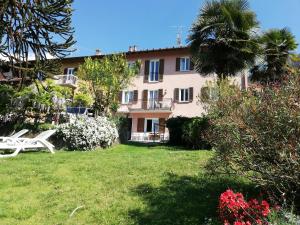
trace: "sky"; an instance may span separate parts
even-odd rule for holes
[[[114,0],[74,0],[74,4],[73,25],[75,29],[75,37],[77,41],[75,48],[78,49],[71,56],[77,56],[94,55],[96,49],[100,49],[103,54],[123,51],[127,51],[129,46],[133,45],[137,45],[139,49],[146,49],[170,47],[176,46],[176,35],[178,31],[178,27],[182,26],[183,36],[182,34],[183,43],[186,44],[186,40],[192,24],[196,19],[200,9],[206,1],[204,0]],[[260,29],[264,31],[271,28],[281,28],[288,27],[295,36],[298,43],[300,43],[300,0],[249,0],[251,9],[257,14],[257,18],[260,23]],[[300,45],[296,51],[300,54]]]

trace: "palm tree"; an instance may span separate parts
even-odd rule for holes
[[[291,56],[291,52],[297,48],[297,44],[293,35],[287,28],[282,29],[273,29],[266,32],[262,35],[259,41],[261,45],[262,51],[262,62],[252,68],[251,73],[251,80],[254,81],[269,82],[280,81],[285,74],[286,76],[287,70],[287,66],[289,57]]]
[[[189,40],[196,70],[203,75],[207,75],[212,73],[216,73],[220,79],[229,76],[233,76],[238,72],[254,64],[258,48],[258,44],[254,39],[253,31],[258,27],[258,23],[256,19],[256,15],[249,9],[249,5],[247,0],[222,0],[218,1],[212,0],[207,2],[201,10],[197,20],[192,26],[191,33]]]

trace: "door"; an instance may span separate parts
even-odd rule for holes
[[[148,100],[149,104],[148,102],[148,108],[151,109],[155,109],[158,104],[158,96],[159,94],[158,90],[151,90],[153,91],[149,91],[148,98],[149,98]]]
[[[150,133],[158,133],[159,131],[159,119],[157,118],[152,118],[150,119],[146,119],[145,122],[145,132]]]

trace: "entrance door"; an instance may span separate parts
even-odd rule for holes
[[[145,119],[145,132],[151,133],[155,133],[159,132],[159,119],[157,118],[153,118],[149,119]]]
[[[149,91],[148,97],[149,107],[151,109],[155,109],[158,103],[158,90],[153,90]]]

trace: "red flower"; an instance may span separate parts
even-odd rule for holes
[[[245,201],[244,196],[240,193],[235,193],[229,189],[220,195],[219,204],[219,210],[220,218],[225,225],[249,225],[253,224],[264,225],[263,221],[266,221],[266,218],[270,212],[270,208],[268,202],[264,200],[260,202],[256,199],[251,199],[249,202]]]

